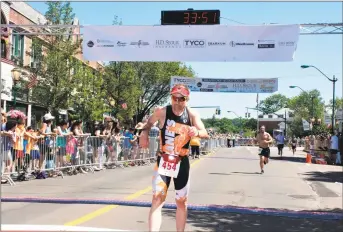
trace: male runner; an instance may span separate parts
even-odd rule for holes
[[[152,205],[149,214],[149,231],[159,231],[161,226],[162,218],[161,210],[167,195],[168,187],[173,176],[174,185],[176,192],[176,203],[177,207],[176,214],[176,231],[184,231],[187,218],[187,200],[189,189],[189,179],[190,165],[188,156],[189,154],[189,145],[191,137],[196,136],[203,138],[208,138],[208,135],[200,116],[191,109],[186,106],[189,99],[190,91],[185,85],[175,85],[171,90],[171,105],[164,107],[156,108],[154,112],[150,117],[140,137],[140,146],[144,148],[149,146],[148,131],[157,120],[160,128],[160,150],[158,153],[157,163],[155,167],[152,183],[153,192]],[[162,174],[169,170],[173,171],[174,175]]]
[[[260,160],[261,174],[265,173],[264,172],[264,165],[266,165],[270,156],[270,150],[269,145],[272,144],[273,140],[272,136],[269,133],[265,132],[265,126],[263,125],[261,126],[260,127],[260,131],[257,135],[255,140],[256,140],[259,146],[259,152]]]

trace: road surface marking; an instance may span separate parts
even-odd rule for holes
[[[93,219],[110,211],[113,209],[117,208],[120,206],[118,205],[109,205],[89,213],[81,217],[69,222],[65,223],[64,226],[76,226],[84,223]],[[137,198],[152,190],[152,187],[150,186],[146,188],[128,196],[123,199],[125,200],[132,200]],[[190,166],[192,167],[204,159],[199,159],[192,162]],[[206,156],[210,156],[214,153],[211,153]]]
[[[119,231],[124,231],[126,230],[107,229],[103,228],[87,227],[73,227],[57,225],[30,225],[10,224],[4,224],[6,225],[1,225],[1,231],[11,231],[15,232],[19,231],[28,232],[46,231],[44,232],[51,231],[84,231],[91,232],[95,231],[100,232],[100,231],[104,232],[106,231],[110,232]]]

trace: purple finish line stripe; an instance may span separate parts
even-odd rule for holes
[[[287,217],[298,218],[317,219],[324,220],[343,220],[343,214],[341,213],[326,212],[312,211],[300,211],[268,209],[247,207],[241,207],[226,205],[201,205],[189,204],[188,207],[189,210],[199,211],[232,213],[245,214],[261,215],[272,216]],[[13,202],[36,203],[66,204],[88,204],[111,205],[133,206],[138,207],[151,207],[151,203],[144,201],[129,201],[109,199],[81,199],[59,198],[49,198],[27,197],[2,197],[0,202]],[[176,209],[176,205],[172,203],[165,203],[163,208],[170,209]]]

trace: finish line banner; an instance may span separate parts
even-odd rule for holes
[[[192,92],[212,92],[235,93],[272,93],[278,91],[278,78],[271,78],[249,79],[225,79],[203,78],[191,78],[185,77],[173,76],[171,79],[170,86],[172,87],[176,84],[183,84],[189,87]]]
[[[300,28],[299,25],[269,25],[247,26],[226,26],[222,25],[212,26],[204,26],[200,25],[194,26],[176,26],[84,26],[83,53],[84,57],[90,61],[148,61],[161,62],[165,61],[198,62],[282,62],[293,61],[296,48],[299,37]]]

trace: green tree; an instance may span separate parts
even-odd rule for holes
[[[317,90],[312,90],[308,92],[304,92],[290,99],[289,98],[288,104],[289,108],[294,111],[294,114],[307,120],[308,120],[313,117],[323,119],[324,113],[324,103],[319,91]]]
[[[132,63],[128,62],[110,62],[105,68],[105,73],[103,77],[104,85],[103,91],[105,91],[107,95],[105,102],[111,107],[111,111],[118,119],[126,124],[132,124],[132,118],[135,113],[137,109],[137,100],[141,94],[141,91],[138,84],[136,80],[136,74],[134,69]],[[127,103],[127,109],[122,108],[122,103]]]
[[[279,110],[288,106],[288,100],[289,100],[285,95],[279,94],[274,94],[268,97],[264,100],[260,102],[259,108],[264,114],[268,114],[273,113]]]
[[[249,118],[251,119],[244,119],[243,123],[244,127],[244,130],[247,131],[256,131],[257,127],[257,120],[253,118]]]
[[[74,42],[71,37],[67,37],[61,34],[69,33],[68,28],[58,30],[58,35],[33,38],[32,45],[31,56],[34,56],[36,63],[36,67],[31,68],[32,73],[39,77],[39,84],[33,88],[32,95],[32,99],[43,106],[47,108],[55,114],[58,109],[67,109],[68,107],[70,93],[75,89],[76,85],[79,81],[73,74],[76,66],[80,65],[76,60],[75,55],[77,55],[79,51],[81,41]],[[58,25],[56,24],[72,25],[74,18],[73,10],[69,2],[47,2],[48,9],[45,15],[48,24]]]
[[[288,105],[291,110],[293,110],[294,114],[293,121],[290,123],[288,123],[288,130],[291,135],[298,136],[302,136],[309,135],[311,131],[304,131],[303,129],[302,118],[309,122],[310,122],[311,118],[321,119],[323,123],[324,115],[324,102],[318,90],[312,90],[307,92],[303,92],[297,96],[294,97],[289,100]],[[324,125],[314,125],[313,128],[313,134],[319,133],[319,131],[327,131]]]
[[[101,70],[96,71],[87,66],[79,66],[79,68],[75,71],[74,78],[80,81],[79,82],[74,90],[71,94],[70,101],[72,102],[69,104],[73,105],[74,110],[79,113],[83,121],[88,121],[101,120],[103,117],[103,113],[110,111],[108,105],[104,104],[107,94],[103,89],[103,85],[104,83]]]
[[[338,109],[343,109],[343,97],[341,98],[336,98],[335,101],[335,108]],[[330,99],[329,104],[326,105],[326,108],[331,111],[332,111],[332,107],[333,101],[334,100]]]

